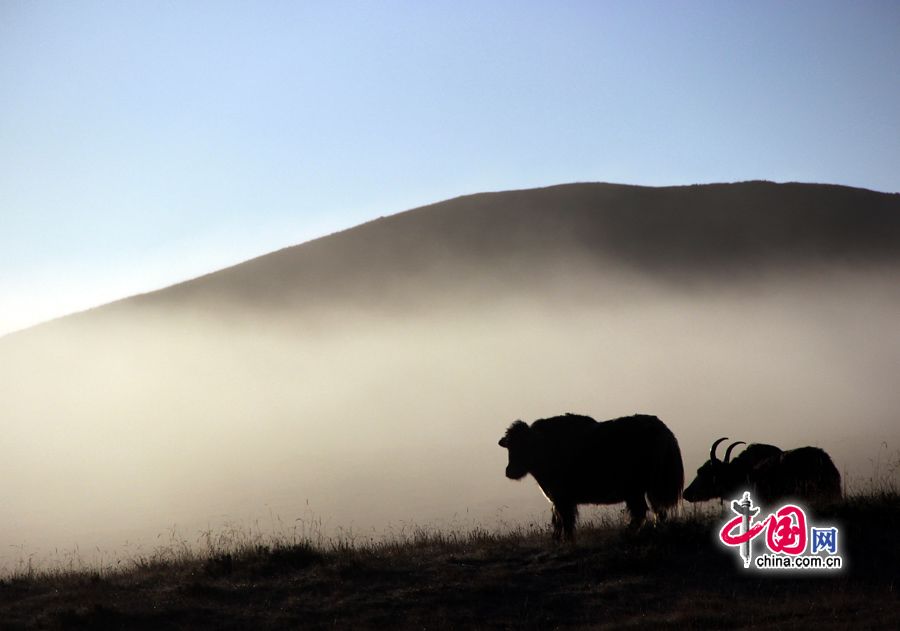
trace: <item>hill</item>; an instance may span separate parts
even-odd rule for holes
[[[892,452],[900,442],[895,360],[900,352],[900,283],[900,197],[839,186],[751,183],[661,188],[581,184],[464,197],[390,216],[146,295],[133,297],[0,339],[1,479],[12,481],[0,490],[0,573],[25,557],[52,565],[62,549],[100,556],[152,545],[158,534],[176,526],[192,540],[211,527],[279,518],[291,523],[312,511],[323,518],[327,532],[382,533],[403,524],[473,524],[486,527],[548,520],[546,502],[531,482],[513,483],[503,476],[506,454],[496,443],[509,423],[573,412],[604,419],[641,412],[659,415],[679,439],[687,476],[708,457],[710,443],[718,437],[790,447],[815,444],[829,452],[848,484],[870,473],[872,454]]]
[[[241,307],[261,311],[277,308],[305,311],[344,307],[392,310],[470,295],[482,297],[542,290],[572,275],[593,275],[598,283],[604,274],[635,273],[666,283],[689,284],[795,270],[825,264],[840,266],[900,260],[900,196],[838,186],[757,182],[653,188],[608,184],[573,184],[537,189],[470,195],[392,215],[322,238],[294,246],[155,292],[115,303],[114,309],[128,307],[225,311]]]
[[[848,568],[836,573],[775,574],[740,568],[734,553],[713,540],[720,521],[708,516],[689,517],[630,536],[606,523],[584,529],[576,546],[552,544],[545,531],[520,530],[510,534],[417,532],[389,542],[356,546],[263,541],[192,554],[178,550],[152,558],[137,558],[125,566],[46,574],[25,572],[0,582],[0,614],[5,629],[225,629],[342,628],[453,629],[640,628],[673,629],[739,628],[820,629],[895,629],[900,622],[900,603],[895,584],[898,547],[892,543],[900,521],[896,493],[854,497],[822,513],[822,517],[841,523],[841,551]]]

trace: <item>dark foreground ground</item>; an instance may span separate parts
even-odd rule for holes
[[[304,544],[255,545],[165,561],[137,559],[129,569],[116,571],[24,572],[0,581],[0,629],[92,629],[423,628],[492,628],[547,629],[566,627],[613,628],[900,628],[900,597],[897,582],[900,571],[900,497],[894,492],[853,498],[810,517],[811,524],[832,522],[840,526],[840,549],[846,568],[839,573],[776,574],[742,570],[734,551],[716,543],[717,518],[691,516],[629,536],[609,525],[583,528],[577,546],[551,544],[545,533],[525,532],[500,535],[483,532],[462,534],[420,533],[398,542],[357,547],[333,544],[318,548]]]

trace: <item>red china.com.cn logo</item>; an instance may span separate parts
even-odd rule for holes
[[[843,559],[838,554],[838,527],[808,527],[806,512],[796,504],[786,504],[761,520],[753,521],[761,509],[752,505],[749,492],[745,492],[741,500],[734,500],[731,504],[731,509],[737,515],[721,528],[718,539],[725,545],[738,548],[745,568],[755,567],[759,569],[812,569],[839,570],[843,564]],[[752,549],[753,540],[763,533],[767,552],[754,557]]]

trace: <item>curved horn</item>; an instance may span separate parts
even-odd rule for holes
[[[727,449],[725,453],[724,462],[727,465],[730,461],[732,451],[736,446],[741,445],[746,445],[745,441],[738,441],[731,444]]]
[[[722,442],[728,440],[726,436],[715,441],[712,445],[710,451],[710,460],[716,462],[720,461],[717,457],[715,452],[718,445]]]

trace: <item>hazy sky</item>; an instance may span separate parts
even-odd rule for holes
[[[385,214],[466,193],[580,181],[607,181],[656,185],[757,179],[840,183],[891,192],[900,190],[900,6],[897,2],[459,2],[45,2],[0,0],[0,334],[44,319],[165,285]]]

